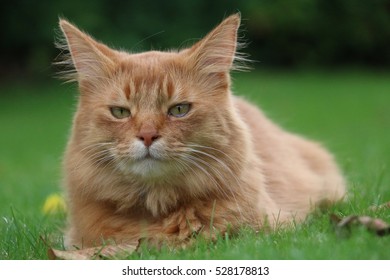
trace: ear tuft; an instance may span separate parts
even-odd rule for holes
[[[62,66],[65,70],[61,73],[64,78],[69,81],[77,80],[78,81],[92,79],[101,78],[107,75],[109,71],[113,68],[114,64],[113,60],[114,52],[104,45],[95,41],[92,37],[81,31],[75,26],[63,19],[59,19],[59,25],[63,35],[57,42],[56,46],[62,51],[61,60],[55,63],[57,65]]]
[[[239,44],[237,41],[237,34],[240,24],[240,14],[234,14],[227,18],[215,28],[204,38],[193,46],[189,51],[190,57],[190,64],[200,73],[208,74],[215,73],[226,73],[235,68],[233,64],[235,60],[241,61],[245,61],[245,58],[237,55],[237,48]]]

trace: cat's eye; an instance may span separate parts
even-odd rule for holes
[[[178,118],[184,117],[190,111],[191,105],[192,104],[186,103],[182,103],[172,106],[168,111],[168,115]]]
[[[130,110],[127,109],[122,107],[110,107],[111,114],[116,118],[118,119],[122,119],[126,118],[130,116]]]

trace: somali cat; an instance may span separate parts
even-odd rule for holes
[[[178,51],[131,53],[111,49],[82,32],[65,20],[60,20],[60,26],[65,36],[63,49],[71,55],[61,63],[72,66],[73,79],[79,84],[79,102],[64,160],[64,181],[68,197],[69,211],[69,224],[66,236],[66,246],[91,247],[111,240],[117,243],[136,242],[141,239],[151,242],[185,245],[196,234],[213,239],[216,233],[233,232],[245,225],[257,230],[264,228],[274,229],[279,225],[286,225],[294,221],[302,221],[317,204],[339,201],[346,191],[344,181],[331,155],[319,145],[284,131],[265,117],[259,109],[231,93],[230,71],[240,59],[237,55],[237,31],[240,24],[240,16],[236,14],[227,18],[204,38],[189,48]]]

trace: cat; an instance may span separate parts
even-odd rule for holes
[[[319,144],[285,131],[271,121],[255,106],[232,94],[230,72],[242,58],[237,53],[237,32],[241,21],[239,13],[228,17],[206,36],[192,46],[178,51],[130,53],[112,49],[94,39],[64,19],[60,19],[59,24],[64,36],[63,51],[69,56],[60,63],[71,67],[66,78],[77,81],[79,88],[79,99],[71,133],[64,157],[64,182],[69,210],[69,223],[65,236],[66,248],[96,246],[107,242],[128,243],[146,240],[152,244],[164,243],[182,246],[198,235],[213,240],[218,234],[233,233],[243,227],[249,227],[255,230],[274,230],[281,226],[301,221],[318,205],[333,203],[342,200],[346,192],[345,181],[332,155]]]

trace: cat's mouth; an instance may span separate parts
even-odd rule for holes
[[[150,165],[154,164],[155,165],[162,162],[162,160],[154,157],[150,155],[148,155],[140,159],[138,159],[133,163],[136,164],[143,164],[148,163]]]
[[[149,160],[147,159],[156,160],[160,160],[160,159],[153,155],[152,155],[150,151],[148,150],[146,154],[145,154],[143,158],[140,159],[143,160]]]
[[[172,165],[169,160],[165,157],[165,153],[161,146],[155,144],[150,147],[141,146],[137,144],[133,150],[133,152],[126,157],[121,160],[119,164],[119,169],[125,174],[130,176],[135,175],[145,178],[160,178],[165,176],[172,171]]]

